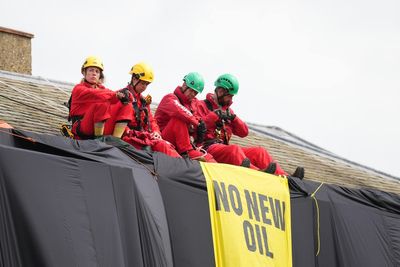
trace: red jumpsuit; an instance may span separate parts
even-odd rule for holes
[[[206,148],[208,144],[207,152],[213,156],[217,162],[237,165],[241,165],[244,159],[247,158],[251,160],[250,168],[258,170],[261,169],[265,169],[271,162],[275,162],[269,153],[262,147],[243,147],[238,145],[228,144],[233,134],[243,138],[248,135],[248,126],[237,116],[231,121],[229,120],[222,124],[221,120],[217,114],[213,110],[219,109],[219,105],[213,100],[213,94],[209,93],[206,98],[212,106],[210,110],[205,101],[198,101],[196,110],[197,114],[201,116],[205,123],[207,128],[205,140]],[[287,175],[287,173],[277,164],[275,175]],[[234,114],[233,110],[228,107],[230,106],[225,106],[221,109],[225,111],[229,109],[230,113]]]
[[[142,95],[137,93],[131,85],[128,85],[127,89],[132,93],[133,97],[132,108],[132,112],[133,118],[130,122],[122,138],[126,142],[132,145],[138,149],[142,149],[147,146],[151,147],[151,150],[161,152],[173,157],[180,157],[171,144],[165,140],[159,139],[154,138],[154,133],[157,133],[161,136],[160,130],[155,119],[154,118],[149,105],[146,102]]]
[[[104,135],[112,135],[115,123],[115,122],[122,121],[130,121],[132,118],[132,106],[122,104],[116,95],[116,92],[106,88],[102,85],[97,85],[97,88],[93,88],[92,85],[86,82],[82,82],[74,87],[71,94],[71,100],[69,116],[72,120],[73,124],[72,127],[72,131],[76,139],[89,139],[94,137],[94,124],[96,123],[105,121],[104,129]]]
[[[193,115],[193,108],[197,99],[195,98],[191,101],[182,93],[180,85],[178,86],[173,93],[168,94],[164,96],[159,105],[155,114],[155,117],[160,128],[164,139],[169,141],[175,146],[178,153],[183,154],[187,153],[190,158],[204,157],[207,162],[216,162],[210,154],[205,155],[195,149],[197,148],[192,144],[191,139],[195,137],[194,131],[199,123],[199,118]]]

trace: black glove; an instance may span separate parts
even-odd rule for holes
[[[130,94],[130,93],[128,89],[126,88],[119,91],[124,94],[124,97],[119,100],[124,104],[128,104],[129,102],[130,96],[129,98]]]
[[[223,111],[221,109],[218,109],[214,110],[214,112],[221,120],[223,116]]]
[[[213,111],[218,115],[218,116],[220,119],[226,121],[228,119],[227,116],[226,112],[220,109],[217,109]]]
[[[226,111],[224,111],[220,109],[217,109],[213,111],[218,115],[218,116],[221,120],[226,121],[233,121],[233,120],[236,116],[235,114],[231,114],[230,111],[229,107]]]
[[[197,143],[202,143],[203,141],[207,130],[204,121],[200,120],[200,121],[197,127]]]
[[[226,116],[228,120],[233,121],[235,119],[236,115],[237,114],[232,114],[231,115],[230,110],[229,107],[226,111]]]

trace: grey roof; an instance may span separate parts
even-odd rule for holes
[[[65,123],[68,115],[68,109],[63,104],[68,101],[73,84],[50,80],[40,77],[34,77],[27,75],[13,73],[4,71],[0,71],[0,119],[5,121],[18,129],[50,134],[58,134],[58,130],[61,124]]]
[[[261,146],[267,149],[286,171],[291,172],[298,166],[303,166],[307,170],[305,179],[350,187],[367,187],[400,194],[400,179],[396,177],[346,159],[334,154],[278,127],[268,126],[248,123],[250,130],[249,136],[245,138],[233,138],[232,143],[247,146]],[[0,71],[0,119],[7,122],[17,129],[25,130],[48,134],[60,135],[59,130],[60,125],[67,122],[68,110],[64,104],[69,98],[70,93],[74,84],[51,80],[45,78]]]

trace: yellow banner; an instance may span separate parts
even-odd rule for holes
[[[247,168],[224,164],[206,163],[201,163],[201,167],[206,178],[210,211],[216,267],[261,266],[292,266],[292,258],[290,198],[287,179],[264,173]]]

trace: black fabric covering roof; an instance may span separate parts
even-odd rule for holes
[[[60,137],[0,129],[0,266],[214,266],[214,258],[207,195],[204,177],[198,163],[185,159],[174,159],[162,154],[139,151],[115,139],[107,138],[103,141],[77,141]],[[290,178],[293,258],[293,266],[400,266],[400,199],[398,195],[372,190],[358,190]],[[31,137],[34,142],[20,137]]]

